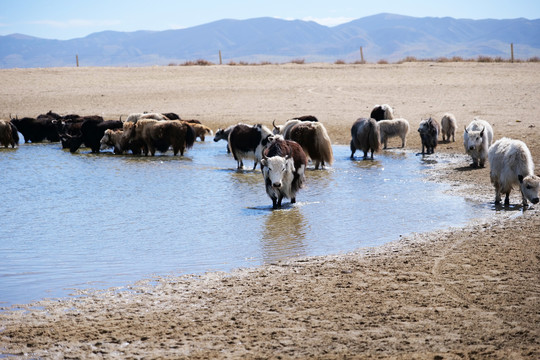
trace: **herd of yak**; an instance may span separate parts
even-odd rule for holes
[[[196,138],[205,139],[205,135],[213,135],[212,130],[197,120],[182,120],[176,113],[137,113],[129,115],[125,120],[105,120],[100,116],[59,115],[50,111],[35,118],[26,117],[0,121],[0,145],[14,147],[19,144],[19,132],[24,138],[24,142],[61,141],[63,147],[75,153],[83,144],[94,153],[111,147],[116,155],[130,152],[136,155],[154,155],[156,151],[165,152],[171,148],[175,156],[193,146]],[[239,169],[243,169],[243,158],[254,158],[254,170],[260,162],[267,193],[276,209],[281,207],[282,199],[287,198],[294,204],[297,191],[303,186],[308,159],[313,162],[315,170],[334,163],[331,142],[324,125],[311,115],[289,120],[283,125],[277,126],[273,122],[273,131],[260,124],[254,125],[238,124],[217,130],[213,141],[225,140],[228,144],[227,150],[233,155]],[[518,187],[522,195],[522,203],[525,209],[529,201],[534,204],[539,203],[540,177],[534,175],[534,163],[529,150],[523,141],[502,138],[493,143],[493,129],[487,121],[475,118],[465,129],[463,140],[465,151],[472,157],[472,167],[484,167],[489,160],[491,181],[495,188],[496,195],[495,202],[501,203],[501,195],[505,194],[505,206],[509,205],[509,194],[513,187]],[[410,125],[406,119],[394,118],[392,107],[385,104],[374,106],[369,118],[361,118],[355,121],[351,128],[351,159],[357,150],[363,151],[364,159],[383,148],[387,149],[388,138],[399,137],[404,148]],[[437,145],[440,133],[444,141],[455,141],[456,119],[452,114],[446,113],[439,122],[432,117],[421,121],[418,130],[422,145],[422,154],[432,154]]]

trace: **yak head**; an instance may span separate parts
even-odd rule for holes
[[[226,134],[224,129],[218,129],[215,134],[214,137],[214,142],[218,142],[220,140],[226,139]]]
[[[540,193],[540,176],[531,175],[524,177],[522,175],[518,175],[518,179],[520,184],[520,188],[524,198],[530,201],[531,203],[536,204],[540,201],[539,197]]]
[[[429,119],[422,120],[419,125],[418,132],[422,135],[432,135],[434,131],[436,134],[436,129],[433,123],[433,119],[429,117]]]
[[[104,150],[115,145],[113,139],[113,135],[114,131],[112,129],[109,129],[105,130],[104,134],[100,141],[100,149],[103,150]]]
[[[261,161],[262,168],[265,181],[267,186],[271,186],[275,189],[280,189],[285,186],[288,182],[292,182],[293,175],[294,169],[294,163],[292,159],[288,154],[284,157],[280,156],[267,157],[263,157]]]
[[[473,150],[481,148],[483,141],[484,137],[485,127],[480,130],[467,130],[467,128],[465,128],[465,133],[468,136],[467,141],[466,148],[470,150]]]

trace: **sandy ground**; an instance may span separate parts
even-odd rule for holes
[[[384,246],[344,255],[304,258],[252,269],[163,279],[68,299],[47,301],[0,313],[0,352],[23,358],[298,358],[539,359],[540,351],[540,207],[523,212],[517,206],[495,212],[493,219],[475,221],[464,228],[453,228],[426,234],[410,234]],[[349,144],[351,125],[356,118],[368,115],[374,104],[387,103],[393,105],[397,116],[408,119],[411,125],[407,149],[420,151],[420,140],[416,130],[421,119],[431,115],[439,120],[445,111],[454,113],[459,121],[456,142],[439,144],[429,174],[430,180],[451,182],[451,190],[486,204],[494,200],[488,168],[472,170],[462,148],[462,128],[477,116],[492,123],[496,139],[505,136],[524,140],[531,149],[536,165],[540,169],[540,119],[539,115],[540,64],[408,63],[397,65],[333,65],[327,64],[248,66],[28,69],[0,70],[0,116],[33,116],[52,110],[60,113],[101,114],[110,119],[141,111],[178,112],[184,119],[195,118],[215,129],[241,121],[269,125],[298,115],[315,114],[326,126],[334,144]],[[511,197],[512,205],[521,202],[517,191]],[[451,157],[451,163],[437,160]]]

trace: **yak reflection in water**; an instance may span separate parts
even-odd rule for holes
[[[265,218],[262,239],[262,257],[264,263],[270,263],[289,258],[294,254],[294,256],[302,256],[306,255],[306,234],[309,230],[309,225],[302,213],[300,205],[295,205],[287,208],[271,211]]]

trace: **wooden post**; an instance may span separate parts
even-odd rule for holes
[[[76,66],[79,67],[79,61],[78,54],[76,54]]]
[[[514,50],[513,43],[511,43],[511,63],[514,63]]]
[[[219,62],[221,66],[222,64],[222,59],[221,50],[219,50]]]
[[[362,64],[365,63],[363,52],[363,49],[361,45],[360,49],[361,61]]]

